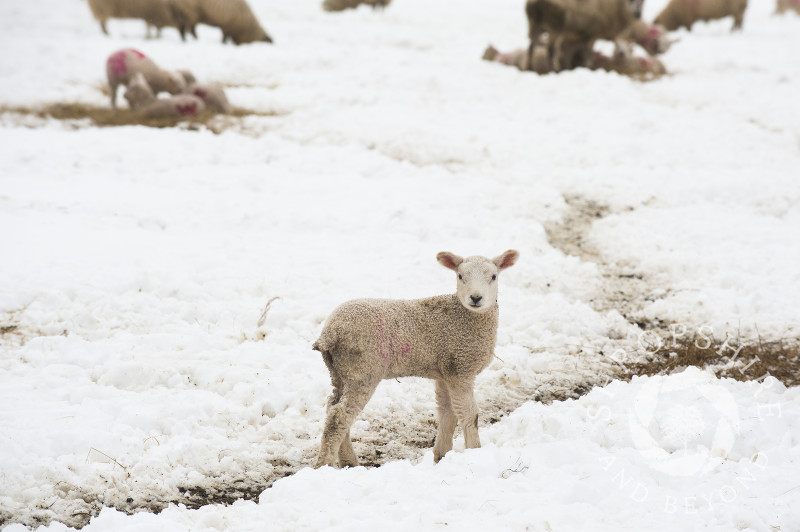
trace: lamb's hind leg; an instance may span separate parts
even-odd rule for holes
[[[338,453],[339,463],[339,467],[344,467],[349,466],[353,467],[358,465],[358,461],[352,446],[349,429],[340,446]],[[333,388],[333,392],[329,398],[327,407],[326,414],[330,413],[332,407],[340,402],[342,395],[342,381],[332,370],[331,375]]]
[[[371,397],[379,381],[365,381],[367,382],[344,383],[341,397],[338,402],[329,406],[321,443],[318,459],[315,466],[317,468],[327,465],[334,466],[337,455],[342,460],[342,456],[347,463],[342,465],[358,465],[352,446],[349,440],[349,431],[353,422]],[[345,438],[348,438],[348,443],[344,443]]]
[[[433,450],[434,456],[434,462],[438,463],[444,455],[452,449],[453,445],[453,437],[457,421],[457,417],[453,410],[448,389],[445,383],[440,380],[436,380],[436,395],[438,418],[438,430]]]
[[[465,444],[465,448],[478,448],[481,446],[478,432],[478,412],[477,405],[474,398],[473,385],[474,381],[470,380],[467,382],[448,382],[448,389],[453,409],[457,417],[464,434]]]

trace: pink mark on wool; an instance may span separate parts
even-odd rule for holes
[[[176,108],[180,115],[186,116],[187,115],[193,115],[197,114],[197,103],[195,102],[184,104],[176,104]]]
[[[640,44],[646,49],[650,48],[652,44],[654,44],[656,40],[660,38],[663,32],[656,26],[652,26],[648,31],[646,35],[642,40]]]
[[[655,65],[654,61],[648,58],[641,57],[639,58],[638,58],[640,65],[644,68],[649,70],[650,69]]]
[[[204,100],[207,98],[208,94],[204,89],[198,87],[193,90],[193,94]]]
[[[140,59],[142,59],[146,57],[144,54],[139,51],[135,49],[127,49],[126,51],[131,53],[138,57]]]
[[[400,348],[400,355],[402,356],[406,356],[410,353],[411,348],[409,344],[403,344]]]
[[[800,0],[790,0],[790,4],[796,6],[800,6]]]
[[[127,69],[125,51],[119,51],[108,57],[107,64],[109,70],[113,76],[119,76],[123,75],[127,73]]]

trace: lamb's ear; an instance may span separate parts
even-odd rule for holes
[[[502,254],[497,257],[493,258],[492,261],[497,267],[501,271],[505,269],[514,265],[517,260],[519,256],[519,252],[515,250],[507,250]]]
[[[447,268],[452,270],[456,270],[461,263],[465,260],[459,256],[449,252],[439,252],[436,257],[438,262]]]

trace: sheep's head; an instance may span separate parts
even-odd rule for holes
[[[514,265],[519,254],[516,250],[509,250],[492,259],[479,256],[475,256],[464,258],[449,252],[441,252],[437,254],[437,262],[457,273],[457,298],[464,307],[473,312],[484,312],[496,306],[499,273],[505,269]]]
[[[155,99],[155,95],[141,72],[138,72],[131,80],[124,95],[125,99],[129,102],[131,109],[136,109],[146,104]]]
[[[171,94],[178,94],[183,92],[187,85],[186,79],[184,77],[180,72],[169,72],[168,75],[167,86],[166,90]]]

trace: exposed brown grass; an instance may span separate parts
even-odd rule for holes
[[[793,337],[767,341],[757,338],[731,337],[720,339],[700,334],[695,334],[687,337],[653,336],[651,344],[644,349],[649,353],[648,360],[641,362],[630,362],[625,364],[630,376],[635,375],[661,375],[679,371],[688,366],[711,369],[719,378],[731,378],[741,381],[759,381],[770,375],[788,386],[800,385],[800,338]]]
[[[250,116],[260,116],[267,117],[280,115],[275,111],[263,112],[254,111],[242,108],[235,108],[230,114],[220,115],[210,112],[206,112],[194,117],[160,118],[145,118],[129,110],[121,107],[116,110],[109,107],[80,103],[53,103],[35,107],[13,106],[0,106],[0,114],[10,113],[25,116],[31,116],[43,119],[55,119],[67,122],[84,121],[88,120],[92,125],[99,127],[106,127],[140,125],[159,128],[172,127],[182,124],[186,124],[190,127],[206,126],[210,130],[219,133],[230,127],[238,119]]]

